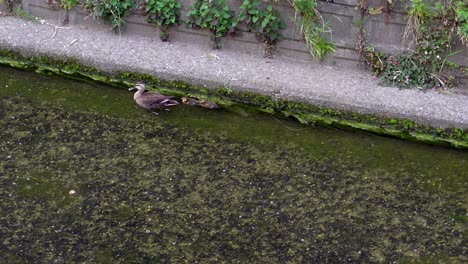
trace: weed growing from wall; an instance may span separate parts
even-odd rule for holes
[[[188,25],[193,28],[209,29],[211,33],[210,37],[213,42],[213,48],[217,49],[221,48],[221,39],[229,33],[235,34],[236,26],[234,19],[234,13],[226,3],[226,0],[197,0],[191,7],[187,14],[189,18]]]
[[[246,25],[248,30],[251,31],[255,31],[259,29],[261,18],[261,11],[260,9],[258,0],[244,0],[240,7],[239,15],[237,16],[236,20],[236,24],[241,23],[245,24]]]
[[[377,76],[382,73],[385,69],[387,61],[387,56],[385,53],[381,52],[377,52],[374,47],[366,47],[365,51],[364,52],[363,57],[365,60],[366,65],[371,69],[373,73]]]
[[[162,41],[168,41],[169,37],[169,29],[175,25],[179,23],[180,12],[181,4],[175,0],[149,0],[147,3],[146,10],[149,15],[148,20],[147,18],[148,23],[152,23],[156,24],[160,27],[161,31],[161,35],[160,37]]]
[[[383,63],[382,59],[384,56],[375,51],[373,47],[368,47],[367,38],[367,33],[365,27],[369,17],[377,15],[384,14],[384,20],[385,24],[387,24],[397,0],[387,0],[385,5],[375,6],[371,6],[367,0],[359,0],[359,2],[355,8],[359,13],[359,19],[355,20],[354,22],[358,30],[356,47],[361,64],[362,63],[366,66],[370,66],[372,70],[375,74],[379,74],[383,69],[382,67]]]
[[[277,42],[283,39],[283,36],[280,30],[286,28],[285,22],[281,21],[279,12],[269,5],[265,8],[260,8],[257,0],[244,0],[244,1],[240,8],[240,13],[236,20],[235,24],[244,23],[250,32],[255,32],[260,41],[264,42],[264,56],[269,58],[273,57],[274,52]]]
[[[92,15],[94,19],[104,18],[110,21],[112,26],[112,29],[120,33],[122,27],[125,22],[123,18],[124,16],[129,14],[130,11],[135,3],[131,0],[86,0],[83,4],[84,9],[88,11]]]
[[[396,56],[395,57],[391,56],[386,62],[386,66],[382,74],[382,79],[385,84],[404,88],[411,87],[426,88],[430,82],[430,76],[421,64],[416,60],[414,56],[407,54]]]
[[[272,5],[268,5],[266,9],[260,12],[261,20],[260,26],[257,35],[265,44],[264,53],[264,57],[272,57],[276,46],[277,41],[282,40],[283,36],[279,30],[286,28],[286,25],[280,19],[280,15],[278,11],[273,9]]]
[[[463,43],[468,46],[468,1],[459,0],[458,1],[454,1],[451,6],[451,7],[455,12],[455,20],[456,30],[458,35]]]
[[[421,32],[421,27],[425,23],[431,18],[431,14],[429,10],[429,5],[423,0],[411,0],[411,5],[407,12],[407,25],[406,25],[403,37],[403,42],[406,46],[410,47],[416,44],[416,41],[420,38]]]
[[[300,17],[300,29],[302,33],[308,48],[312,57],[317,58],[323,60],[327,54],[335,53],[335,45],[330,41],[326,37],[327,33],[331,35],[331,30],[327,23],[323,19],[323,18],[316,8],[317,4],[316,0],[289,0],[296,12]]]
[[[463,27],[466,22],[463,14],[460,16],[466,4],[458,0],[447,1],[444,6],[439,3],[431,4],[427,1],[421,0],[411,0],[410,5],[407,9],[407,25],[404,32],[403,39],[403,43],[410,52],[395,56],[390,56],[376,50],[372,47],[368,47],[365,43],[358,47],[364,61],[372,70],[376,75],[380,74],[384,83],[390,85],[401,87],[417,87],[422,89],[435,87],[439,87],[444,89],[456,85],[456,79],[454,75],[454,71],[461,71],[461,67],[453,63],[449,62],[449,58],[461,51],[453,50],[454,45],[453,36]],[[361,6],[361,10],[365,14],[371,14],[371,9],[366,6]],[[463,31],[460,39],[463,41]],[[361,0],[361,3],[365,3],[365,0]]]

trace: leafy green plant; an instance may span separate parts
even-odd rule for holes
[[[125,22],[123,17],[128,14],[132,7],[134,3],[130,0],[86,0],[83,5],[84,9],[90,12],[94,19],[102,18],[107,19],[111,22],[113,30],[120,32],[122,27]]]
[[[236,24],[240,23],[244,23],[247,27],[249,31],[257,30],[258,29],[260,25],[261,13],[259,6],[258,0],[244,0],[240,7],[239,15],[236,19]]]
[[[420,36],[417,41],[416,52],[419,56],[418,56],[421,63],[428,65],[430,70],[433,71],[440,67],[444,56],[449,50],[452,45],[451,39],[448,35],[444,28],[438,26],[438,23],[432,23],[420,28],[419,34]]]
[[[69,11],[72,8],[78,4],[78,0],[60,0],[60,3],[61,5],[64,9]]]
[[[464,1],[458,1],[455,5],[454,9],[455,11],[457,23],[458,24],[457,29],[457,33],[460,38],[462,42],[468,45],[468,2]]]
[[[323,24],[323,27],[318,27],[314,25],[308,24],[302,24],[302,31],[307,44],[310,50],[311,55],[316,58],[323,60],[327,54],[335,53],[335,45],[325,37],[325,33],[331,33],[331,31],[326,24]]]
[[[456,8],[458,0],[450,0],[444,5],[437,3],[430,5],[420,0],[412,0],[412,5],[408,12],[408,23],[405,32],[404,40],[407,39],[408,27],[411,34],[411,41],[415,43],[415,48],[412,55],[414,60],[424,68],[429,77],[426,83],[429,86],[433,86],[445,88],[455,85],[455,78],[452,72],[460,67],[448,61],[449,57],[459,52],[457,51],[452,51],[453,45],[453,33],[459,21],[456,15]]]
[[[307,17],[314,17],[316,12],[317,12],[316,8],[317,6],[317,2],[314,0],[294,0],[296,1],[292,2],[293,7],[298,11],[300,15]]]
[[[181,4],[175,0],[149,0],[147,4],[146,11],[148,12],[149,16],[147,20],[150,23],[155,23],[160,27],[161,31],[161,37],[160,37],[162,41],[168,41],[169,33],[169,29],[179,22]]]
[[[423,23],[425,23],[431,16],[428,3],[423,0],[411,0],[410,2],[411,4],[407,11],[407,25],[406,25],[403,37],[403,42],[408,46],[414,45],[420,36],[420,29]]]
[[[382,73],[382,78],[384,83],[389,85],[396,86],[404,88],[410,87],[427,88],[431,80],[430,76],[424,67],[412,56],[408,54],[403,54],[395,57],[391,56],[387,59],[386,66]]]
[[[257,34],[260,38],[265,44],[264,55],[267,57],[272,57],[277,41],[282,40],[283,36],[280,30],[286,28],[285,23],[280,20],[280,16],[278,11],[273,9],[272,5],[268,5],[265,11],[260,12],[261,23]]]
[[[460,68],[458,65],[448,62],[447,58],[457,53],[456,51],[442,58],[441,55],[433,53],[415,54],[404,54],[395,57],[391,56],[387,59],[385,67],[382,72],[382,78],[384,83],[401,87],[410,87],[414,86],[422,89],[424,88],[439,87],[444,89],[456,85],[456,79],[453,74],[452,70]]]
[[[234,19],[234,11],[232,11],[226,3],[226,0],[197,0],[191,7],[187,14],[189,17],[188,25],[193,28],[209,29],[211,33],[210,39],[214,42],[213,48],[217,49],[221,48],[221,38],[225,36],[229,33],[234,34],[236,30],[236,22]]]
[[[365,60],[365,61],[367,65],[371,69],[373,73],[377,76],[384,71],[386,64],[387,56],[382,52],[377,52],[374,47],[367,47],[365,53],[364,52]]]
[[[281,21],[279,12],[269,5],[264,9],[260,9],[257,0],[245,0],[241,6],[239,15],[236,20],[236,24],[241,23],[246,24],[248,30],[256,33],[258,38],[265,44],[264,53],[265,57],[272,57],[274,52],[276,43],[284,38],[280,30],[286,28],[285,23]]]
[[[304,37],[306,43],[310,51],[311,56],[323,60],[327,54],[334,53],[335,51],[335,45],[324,36],[327,34],[331,34],[331,30],[327,23],[325,22],[320,14],[316,9],[317,5],[316,0],[290,0],[292,5],[295,9],[296,13],[300,15],[300,29]]]
[[[463,70],[460,66],[450,62],[448,59],[460,51],[452,51],[453,45],[453,40],[452,36],[456,27],[461,25],[464,17],[457,14],[457,9],[462,1],[458,0],[449,0],[443,5],[437,2],[433,4],[423,0],[411,0],[411,5],[408,9],[407,24],[403,38],[403,43],[412,48],[411,53],[394,56],[388,56],[383,53],[375,51],[374,48],[368,48],[364,54],[366,64],[371,66],[371,68],[376,75],[381,74],[384,83],[401,87],[408,87],[415,86],[419,88],[424,88],[439,87],[444,89],[456,85],[456,79],[454,76],[454,72]]]

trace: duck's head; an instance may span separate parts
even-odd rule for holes
[[[140,82],[137,82],[135,86],[128,89],[130,91],[140,91],[144,92],[146,88],[145,84]]]

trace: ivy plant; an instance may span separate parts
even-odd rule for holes
[[[221,48],[221,39],[229,33],[235,34],[236,30],[236,23],[234,19],[234,13],[226,3],[226,0],[197,0],[191,7],[187,14],[189,18],[188,25],[193,28],[209,29],[211,33],[210,38],[214,43],[213,48],[217,49]]]
[[[160,37],[162,41],[168,41],[169,35],[169,29],[180,22],[179,21],[181,4],[175,0],[149,0],[147,3],[146,10],[149,15],[147,22],[156,24],[160,27],[161,31],[161,37]]]
[[[135,3],[131,0],[85,0],[83,5],[86,10],[91,13],[94,19],[102,18],[107,19],[111,22],[113,30],[120,32],[122,27],[125,22],[123,18],[126,14],[127,16]]]

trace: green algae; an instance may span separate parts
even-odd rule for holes
[[[287,117],[292,117],[304,124],[328,126],[354,130],[361,130],[387,136],[418,142],[448,146],[464,149],[468,148],[468,133],[464,130],[455,128],[439,129],[416,123],[410,120],[387,119],[370,115],[361,114],[314,106],[307,103],[289,101],[281,99],[277,100],[270,96],[248,91],[234,91],[228,87],[220,87],[216,89],[210,89],[177,81],[161,80],[149,74],[129,72],[117,72],[110,75],[82,65],[78,62],[73,60],[59,60],[40,56],[27,59],[22,55],[16,52],[0,50],[0,64],[47,74],[54,74],[74,79],[113,85],[117,87],[128,87],[138,81],[143,81],[147,83],[150,90],[155,88],[165,94],[177,96],[189,96],[209,100],[217,103],[226,109],[236,111],[244,114],[248,111],[280,114]]]
[[[468,153],[459,151],[325,128],[303,126],[274,116],[256,115],[248,111],[240,115],[222,111],[217,112],[182,106],[157,116],[134,106],[130,92],[119,89],[24,73],[9,69],[0,69],[0,209],[1,263],[71,262],[104,263],[237,262],[248,263],[398,262],[415,263],[438,262],[465,263],[466,199]]]

